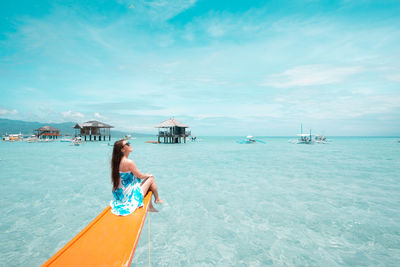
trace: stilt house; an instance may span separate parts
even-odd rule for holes
[[[50,126],[44,126],[35,130],[34,130],[36,137],[42,139],[58,139],[58,136],[60,136],[60,130]]]
[[[182,138],[185,144],[186,142],[186,137],[190,136],[191,135],[190,131],[185,130],[190,127],[172,118],[168,119],[169,120],[164,121],[154,127],[159,129],[158,138],[158,140],[159,144],[162,140],[164,144],[165,143],[182,143]]]
[[[73,128],[75,129],[75,137],[79,137],[84,138],[84,141],[105,141],[107,136],[109,142],[111,139],[111,134],[110,129],[115,127],[98,121],[89,121],[87,122],[81,124],[77,123]]]

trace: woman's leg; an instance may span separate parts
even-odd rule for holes
[[[156,203],[160,204],[164,202],[159,198],[158,189],[153,176],[151,176],[143,181],[141,186],[143,193],[144,197],[147,194],[148,190],[152,191],[153,194],[155,199],[155,203]]]
[[[154,178],[152,177],[148,177],[150,178],[146,178],[142,183],[141,186],[143,194],[143,196],[145,196],[151,187],[151,185],[154,181]],[[152,204],[152,200],[150,200],[149,207],[149,211],[152,212],[158,212],[158,210],[154,208]]]

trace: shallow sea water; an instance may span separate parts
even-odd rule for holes
[[[155,266],[261,266],[274,265],[283,266],[398,266],[400,259],[400,143],[396,143],[397,138],[331,138],[330,144],[295,145],[288,142],[288,138],[262,138],[267,144],[236,144],[236,137],[204,137],[198,142],[183,144],[156,145],[143,143],[148,139],[141,138],[131,141],[134,148],[131,157],[142,172],[151,172],[155,175],[162,199],[168,204],[158,206],[161,212],[149,214],[131,265],[148,266],[148,219],[151,224],[151,264]],[[111,199],[110,168],[111,147],[105,142],[89,142],[77,147],[64,143],[12,143],[0,142],[0,178],[2,198],[0,228],[1,237],[0,250],[1,266],[38,266],[43,263],[78,233],[107,206]]]

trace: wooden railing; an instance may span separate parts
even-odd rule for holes
[[[191,134],[185,133],[179,134],[163,133],[161,132],[157,135],[160,137],[181,137],[188,136]]]

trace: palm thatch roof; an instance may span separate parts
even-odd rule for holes
[[[77,123],[73,128],[77,129],[86,127],[97,128],[114,128],[114,127],[105,123],[104,123],[97,121],[89,121],[81,124]]]
[[[35,130],[33,131],[60,131],[60,130],[50,126],[44,126]]]
[[[155,126],[155,128],[167,128],[176,127],[189,128],[189,126],[178,121],[172,118],[166,120]]]

